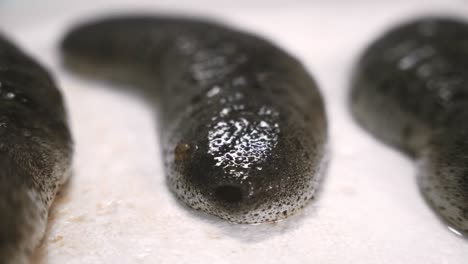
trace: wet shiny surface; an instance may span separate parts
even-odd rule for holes
[[[325,159],[325,148],[327,128],[322,100],[315,83],[300,63],[279,48],[260,38],[212,23],[194,20],[158,17],[124,17],[99,21],[77,27],[66,36],[62,46],[67,66],[79,71],[91,73],[95,76],[97,72],[109,79],[121,80],[140,85],[143,91],[161,111],[160,119],[162,139],[169,185],[177,197],[193,208],[208,212],[235,223],[256,223],[277,221],[301,209],[313,197],[318,186]]]
[[[355,73],[352,94],[352,102],[353,112],[357,120],[377,137],[392,145],[396,146],[420,160],[420,175],[418,179],[421,191],[435,212],[458,234],[468,234],[468,160],[466,159],[468,135],[468,126],[464,125],[468,112],[468,24],[454,19],[434,18],[425,18],[393,29],[370,46],[363,56]]]

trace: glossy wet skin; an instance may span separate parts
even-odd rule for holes
[[[355,71],[351,97],[353,114],[359,123],[377,137],[418,159],[421,168],[418,182],[423,195],[431,206],[446,223],[457,233],[468,234],[468,161],[466,154],[468,150],[468,126],[466,122],[468,115],[468,25],[451,19],[433,18],[426,18],[397,27],[384,35],[376,41],[366,50]]]
[[[176,196],[192,208],[199,209],[236,223],[256,223],[274,221],[284,218],[302,208],[313,196],[317,188],[323,163],[327,128],[322,100],[315,83],[300,63],[283,51],[265,40],[212,23],[189,19],[156,17],[124,17],[107,19],[79,26],[71,31],[65,38],[62,47],[66,65],[89,76],[135,84],[148,100],[158,108],[164,154],[169,186]]]
[[[29,259],[33,251],[39,244],[45,231],[47,220],[48,210],[60,186],[66,181],[71,161],[72,143],[66,120],[66,116],[61,95],[47,71],[0,35],[0,216],[0,263],[16,264],[21,263],[29,263]]]

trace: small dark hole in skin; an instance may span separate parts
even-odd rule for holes
[[[240,188],[235,186],[227,185],[223,186],[220,186],[215,189],[215,193],[216,197],[222,201],[229,203],[236,203],[241,201],[242,199],[242,192]]]

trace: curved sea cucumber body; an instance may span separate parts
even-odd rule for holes
[[[398,27],[383,35],[368,48],[361,59],[354,75],[351,99],[353,113],[358,122],[377,137],[390,144],[395,146],[417,158],[421,168],[419,180],[420,189],[428,202],[447,224],[458,232],[468,234],[468,126],[466,122],[468,115],[468,25],[452,19],[436,18],[425,18]]]
[[[266,40],[213,23],[190,19],[134,16],[130,17],[110,18],[78,26],[65,37],[62,47],[66,64],[70,67],[96,77],[127,82],[137,85],[146,97],[152,100],[158,108],[162,140],[169,185],[178,198],[191,207],[216,215],[231,222],[242,223],[254,223],[274,221],[284,218],[301,208],[311,199],[318,185],[320,172],[323,167],[327,128],[323,103],[315,82],[298,61]]]
[[[17,48],[10,42],[0,35],[0,216],[0,263],[28,263],[33,250],[39,245],[46,228],[48,210],[59,188],[68,178],[72,152],[72,140],[67,126],[66,115],[61,95],[47,71]]]

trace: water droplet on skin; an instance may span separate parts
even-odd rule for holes
[[[9,92],[5,94],[5,98],[8,99],[14,99],[16,95],[14,93],[10,92]]]
[[[267,158],[271,150],[276,146],[279,129],[270,125],[269,122],[263,120],[258,123],[250,121],[244,117],[221,121],[212,127],[209,133],[208,138],[210,145],[209,154],[211,154],[216,162],[216,166],[224,167],[226,173],[232,176],[245,178],[249,175],[245,174],[245,169],[252,168],[254,164],[261,162]],[[219,112],[219,116],[223,117],[231,111],[237,111],[230,108],[225,108]],[[262,168],[255,167],[258,171]]]
[[[218,94],[219,94],[220,90],[221,89],[217,86],[215,86],[207,92],[207,97],[212,97]]]
[[[458,236],[463,237],[463,234],[454,228],[449,226],[446,227],[452,232]]]
[[[266,121],[261,121],[259,125],[261,126],[259,127],[269,127],[268,123],[264,122]]]
[[[230,110],[229,108],[223,108],[221,112],[220,113],[221,116],[223,117],[229,114]]]
[[[435,51],[432,47],[428,46],[423,46],[411,52],[406,56],[401,59],[398,64],[398,68],[402,70],[407,70],[411,68],[423,60],[428,58],[434,55]]]

